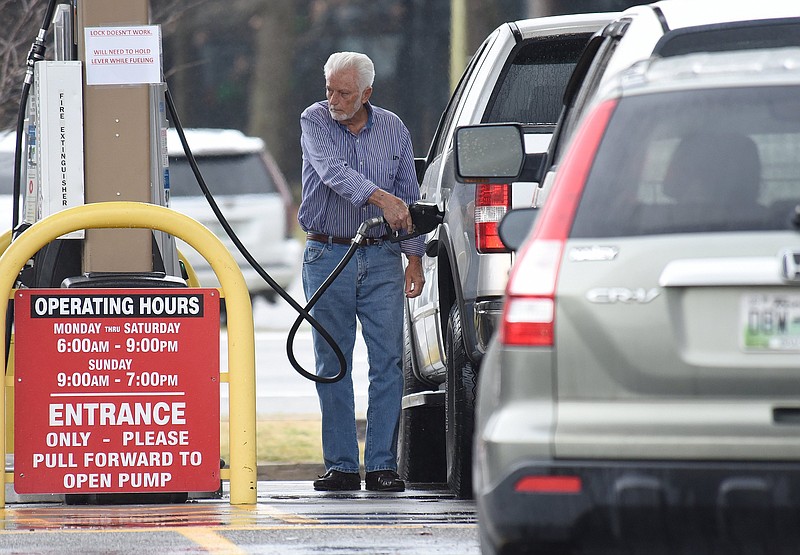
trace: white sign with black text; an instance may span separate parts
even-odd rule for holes
[[[160,27],[156,25],[139,25],[119,27],[91,27],[85,28],[86,85],[116,85],[157,84],[163,82],[161,67],[161,38]]]

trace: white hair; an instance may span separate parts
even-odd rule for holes
[[[354,52],[337,52],[330,55],[324,66],[324,72],[326,80],[332,75],[340,72],[344,70],[355,70],[357,78],[357,83],[361,92],[372,86],[375,74],[374,65],[371,59],[365,54]]]

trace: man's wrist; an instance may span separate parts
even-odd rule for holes
[[[367,199],[368,203],[376,206],[381,209],[385,208],[387,204],[387,200],[391,195],[385,191],[377,187],[369,196]]]

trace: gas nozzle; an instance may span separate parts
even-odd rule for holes
[[[398,242],[417,237],[428,233],[432,231],[443,222],[444,214],[435,203],[419,201],[408,206],[414,228],[409,234],[401,234],[398,232],[392,232],[389,242]]]
[[[353,243],[361,245],[367,237],[367,232],[371,229],[383,225],[389,225],[384,218],[379,216],[380,217],[374,217],[366,220],[361,224],[352,240]]]
[[[384,217],[376,217],[366,220],[361,224],[352,241],[360,246],[367,237],[367,232],[372,228],[384,225],[388,231],[387,235],[390,242],[397,242],[413,238],[433,231],[437,226],[443,222],[444,214],[435,203],[417,202],[412,204],[408,207],[411,217],[413,225],[413,230],[407,234],[402,234],[398,231],[393,231]]]

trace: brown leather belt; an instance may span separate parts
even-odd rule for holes
[[[349,245],[352,243],[352,239],[348,238],[338,237],[317,233],[309,232],[306,239],[326,243]],[[369,237],[363,240],[362,246],[371,246],[380,244],[385,240],[382,238],[375,238]]]

